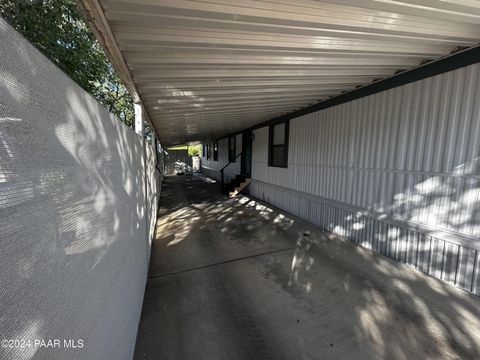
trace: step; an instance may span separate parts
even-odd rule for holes
[[[234,191],[229,191],[228,194],[230,198],[236,197],[240,192],[250,184],[251,180],[250,178],[245,178],[245,181],[241,182],[239,186],[237,186],[232,190]]]

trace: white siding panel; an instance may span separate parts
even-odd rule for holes
[[[339,234],[349,234],[354,241],[470,291],[475,287],[478,278],[477,253],[480,248],[480,164],[480,64],[476,64],[290,120],[288,168],[268,167],[268,127],[255,130],[251,194]]]
[[[213,142],[210,143],[211,152],[209,160],[201,154],[201,172],[206,175],[217,180],[221,180],[220,170],[229,163],[228,156],[228,138],[223,138],[218,141],[218,161],[213,161]],[[235,162],[228,165],[224,170],[225,182],[229,181],[241,172],[241,157],[238,157]],[[242,134],[236,134],[236,155],[240,154],[242,151]]]

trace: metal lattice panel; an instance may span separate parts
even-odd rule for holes
[[[24,39],[0,19],[0,282],[0,339],[37,339],[84,340],[84,348],[75,350],[63,348],[47,349],[38,347],[0,348],[0,359],[124,359],[132,355],[146,277],[148,247],[143,140],[107,111]],[[149,192],[156,192],[156,182],[151,163],[155,158],[148,150]],[[147,195],[148,201],[155,201],[151,193]]]

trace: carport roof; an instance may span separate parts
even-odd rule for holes
[[[107,51],[111,60],[137,101],[142,101],[163,144],[176,144],[219,137],[288,113],[403,70],[449,54],[458,47],[471,47],[480,40],[480,2],[468,0],[406,0],[402,1],[380,0],[339,0],[323,1],[301,0],[211,0],[205,1],[183,0],[79,0],[100,41]]]

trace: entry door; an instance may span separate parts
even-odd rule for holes
[[[242,175],[249,177],[251,177],[252,155],[252,130],[248,130],[243,132],[242,137],[242,153],[241,160],[242,158],[241,167],[241,171]]]

